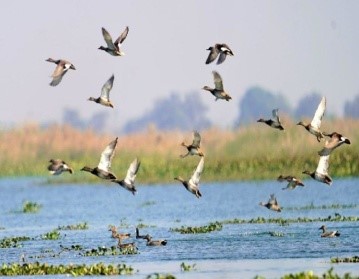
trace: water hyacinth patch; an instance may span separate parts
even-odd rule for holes
[[[25,201],[23,204],[22,211],[24,213],[37,213],[42,207],[42,205],[38,204],[39,203],[29,201]]]
[[[88,222],[85,222],[83,223],[76,224],[72,225],[60,226],[59,225],[57,229],[60,230],[87,230],[89,227],[87,223]]]
[[[185,264],[183,261],[180,266],[182,272],[183,271],[188,271],[195,270],[196,266],[196,264],[191,264],[193,265],[189,264]]]
[[[26,241],[31,240],[31,238],[26,236],[21,236],[19,237],[6,237],[0,240],[0,248],[15,248],[23,246],[21,244],[22,241]]]
[[[339,258],[340,257],[331,258],[331,263],[359,263],[359,256],[355,256],[351,257]]]
[[[205,233],[209,233],[214,231],[218,231],[222,230],[223,225],[219,222],[213,222],[208,225],[197,227],[188,226],[188,227],[183,226],[179,228],[171,228],[170,230],[174,232],[178,232],[182,234],[192,234]]]
[[[145,278],[148,279],[176,279],[175,275],[169,274],[153,273],[149,275]]]
[[[42,239],[45,240],[56,240],[60,239],[60,232],[56,229],[54,230],[49,232],[42,235],[41,236]]]

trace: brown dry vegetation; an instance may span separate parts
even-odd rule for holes
[[[203,149],[206,155],[205,168],[202,180],[272,179],[282,173],[302,176],[301,172],[305,169],[314,170],[319,158],[317,154],[323,144],[316,141],[315,137],[311,135],[302,127],[296,125],[289,119],[285,119],[286,131],[279,131],[271,128],[261,123],[256,123],[247,127],[232,131],[214,128],[201,132]],[[97,166],[103,148],[117,135],[104,134],[98,134],[94,131],[79,131],[67,126],[54,125],[44,130],[35,124],[28,124],[9,130],[0,131],[0,172],[0,176],[48,175],[46,168],[49,158],[62,158],[75,169],[75,174],[71,176],[67,174],[63,175],[64,179],[79,181],[89,180],[98,181],[97,178],[79,171],[84,165]],[[190,157],[182,159],[178,156],[185,153],[186,149],[179,144],[183,141],[190,143],[192,139],[192,132],[173,131],[169,132],[158,131],[154,127],[150,126],[147,131],[135,134],[120,136],[112,166],[114,172],[120,177],[124,176],[128,166],[135,157],[139,157],[142,163],[138,177],[139,181],[148,183],[172,181],[174,176],[179,175],[189,177],[198,162],[198,157]],[[344,145],[336,150],[331,156],[329,172],[333,176],[359,176],[359,120],[340,119],[324,122],[322,129],[329,132],[337,131],[351,139],[352,145]]]

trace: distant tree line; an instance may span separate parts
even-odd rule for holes
[[[206,115],[208,109],[202,101],[199,92],[191,92],[187,94],[181,94],[173,91],[169,96],[160,99],[155,102],[152,109],[135,119],[128,121],[123,127],[122,132],[127,133],[131,133],[147,129],[149,125],[153,125],[160,130],[171,130],[178,129],[183,130],[204,129],[209,128],[212,124]],[[317,92],[313,92],[303,97],[295,108],[291,108],[286,98],[281,94],[276,94],[260,87],[251,87],[245,93],[238,105],[238,116],[234,123],[234,127],[244,126],[254,122],[261,117],[267,118],[271,117],[271,111],[275,108],[279,108],[282,115],[287,115],[298,119],[306,117],[311,118],[319,103],[322,96]],[[93,129],[99,132],[103,132],[108,125],[109,116],[107,112],[98,112],[88,119],[83,119],[76,110],[66,108],[63,113],[63,122],[73,126],[78,129]],[[359,95],[352,101],[346,101],[344,108],[344,117],[359,118]]]

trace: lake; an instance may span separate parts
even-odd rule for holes
[[[184,226],[202,226],[214,221],[220,221],[237,218],[248,219],[260,217],[271,218],[278,217],[287,218],[308,217],[312,218],[334,216],[338,214],[345,216],[359,216],[359,179],[335,179],[331,187],[312,180],[305,180],[305,187],[293,190],[281,190],[287,185],[275,181],[208,183],[202,183],[201,188],[202,198],[198,199],[178,183],[163,185],[138,185],[138,194],[134,196],[119,186],[99,180],[99,184],[83,185],[52,183],[58,181],[58,176],[47,178],[13,178],[0,180],[0,238],[19,236],[31,236],[32,240],[22,242],[22,247],[0,249],[0,263],[18,262],[23,254],[28,262],[34,261],[47,262],[51,264],[86,263],[102,262],[107,263],[125,263],[139,271],[128,278],[144,278],[149,274],[155,272],[171,273],[178,278],[254,278],[257,274],[269,278],[277,278],[285,274],[311,270],[319,275],[333,266],[335,272],[342,274],[349,271],[353,275],[359,275],[359,264],[330,264],[330,257],[351,257],[359,254],[359,222],[325,222],[329,230],[340,230],[341,236],[337,238],[321,238],[319,228],[324,222],[294,223],[284,226],[277,224],[232,224],[224,225],[222,230],[204,234],[180,234],[169,229]],[[160,247],[148,247],[144,240],[134,240],[139,250],[139,254],[131,255],[101,256],[85,257],[74,251],[64,252],[54,257],[52,255],[61,251],[60,245],[67,247],[78,244],[86,250],[103,246],[110,247],[117,244],[108,230],[109,225],[121,226],[121,232],[129,232],[135,235],[135,229],[139,222],[148,226],[140,230],[141,234],[151,234],[154,239],[167,239],[167,245]],[[60,226],[64,226],[86,222],[90,228],[86,230],[61,230],[61,238],[57,240],[42,240],[40,236]],[[258,205],[260,201],[267,202],[271,193],[274,193],[283,209],[280,214]],[[38,203],[43,206],[38,213],[20,213],[24,200]],[[306,209],[311,204],[316,205],[351,205],[347,208]],[[196,269],[188,272],[180,272],[181,262],[188,264],[196,264]],[[278,233],[283,236],[271,236],[271,232]]]

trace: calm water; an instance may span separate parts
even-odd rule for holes
[[[44,257],[37,260],[54,264],[63,263],[91,263],[95,262],[118,263],[123,262],[132,266],[140,271],[132,278],[144,278],[152,272],[169,272],[180,278],[252,278],[256,275],[261,275],[267,278],[276,278],[287,273],[308,270],[322,272],[334,266],[337,273],[349,272],[359,276],[359,264],[347,264],[333,265],[329,263],[330,257],[359,255],[359,222],[326,222],[327,228],[341,231],[341,237],[330,239],[320,238],[319,228],[323,223],[301,223],[284,226],[273,224],[258,224],[224,225],[223,230],[206,234],[184,235],[170,231],[170,228],[193,225],[205,225],[210,222],[236,218],[249,219],[261,216],[266,218],[277,217],[289,218],[306,217],[326,217],[338,213],[345,216],[359,216],[359,207],[344,209],[289,210],[284,209],[311,205],[354,204],[359,206],[359,179],[335,180],[331,187],[309,180],[305,181],[306,187],[289,191],[282,191],[283,184],[271,181],[257,182],[205,183],[201,186],[202,198],[198,199],[179,184],[149,186],[138,185],[138,194],[135,196],[114,184],[80,185],[48,184],[46,178],[0,179],[0,228],[0,237],[29,236],[36,239],[24,242],[22,248],[0,249],[0,263],[18,262],[22,253],[31,262],[30,254]],[[169,241],[166,247],[147,247],[144,241],[136,241],[140,253],[135,255],[92,257],[84,257],[75,252],[62,252],[59,257],[50,257],[46,250],[60,251],[60,245],[68,246],[79,244],[88,249],[104,246],[109,247],[117,244],[110,236],[108,225],[125,225],[122,231],[134,233],[136,225],[142,223],[152,226],[142,229],[141,233],[153,235],[154,239],[163,237]],[[43,241],[39,236],[58,227],[85,222],[89,224],[89,230],[73,231],[61,231],[62,239],[55,241]],[[281,213],[272,212],[257,204],[261,201],[267,201],[271,193],[275,193],[280,204],[284,208]],[[39,203],[43,206],[39,213],[33,214],[18,213],[25,200]],[[197,270],[181,274],[180,263],[196,264]],[[284,237],[272,237],[269,232],[282,232]],[[56,176],[49,179],[56,181]]]

